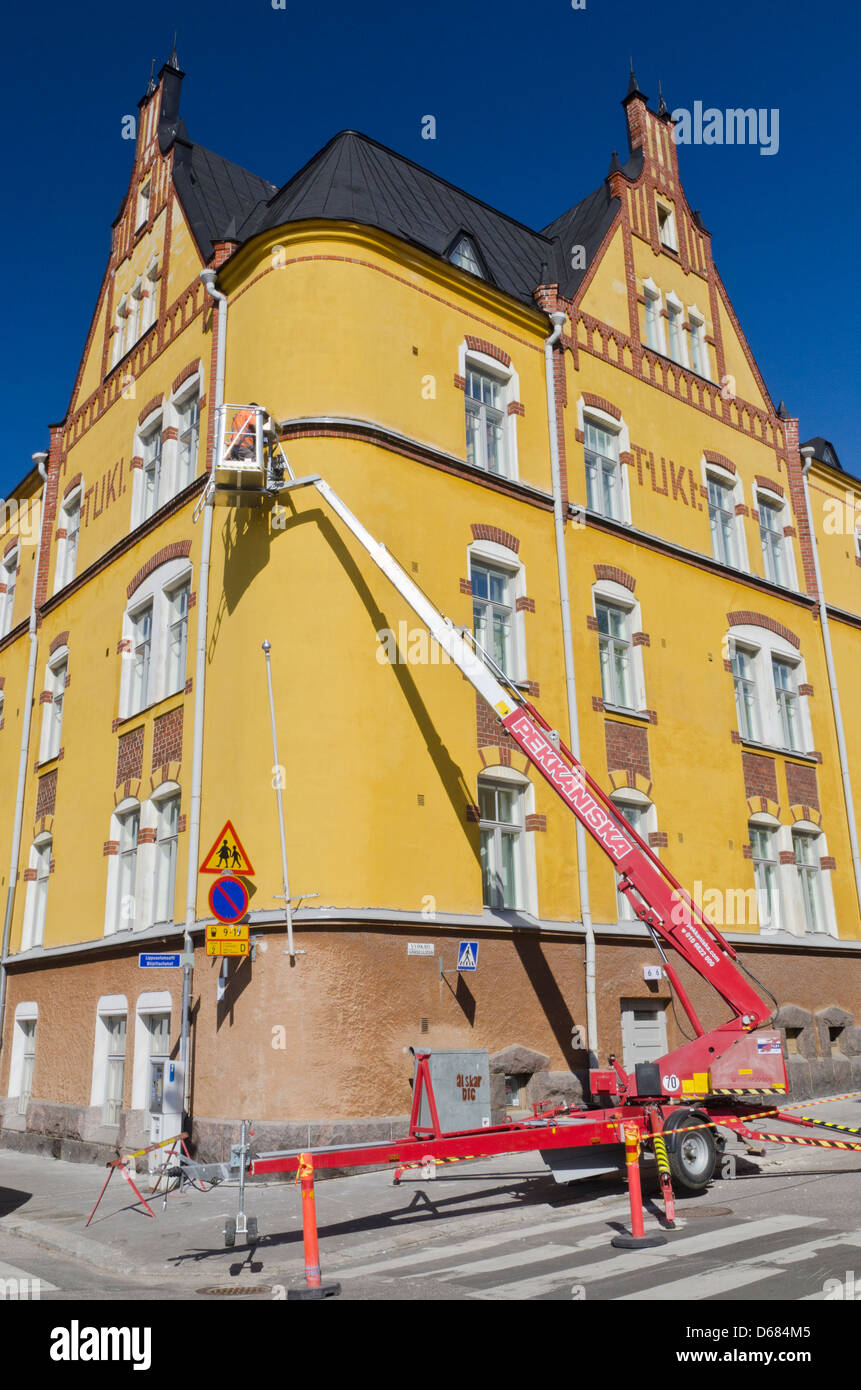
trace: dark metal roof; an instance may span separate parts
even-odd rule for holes
[[[242,240],[285,223],[313,219],[353,222],[378,228],[442,257],[461,234],[466,233],[477,247],[491,283],[520,300],[533,304],[533,290],[539,283],[557,280],[557,248],[551,239],[509,217],[366,136],[353,131],[340,132],[264,205],[256,208],[239,230]]]
[[[840,471],[844,471],[832,443],[822,437],[813,437],[803,443],[800,447],[805,448],[809,447],[813,449],[815,459],[827,465]]]
[[[258,203],[271,197],[276,191],[276,186],[194,142],[189,141],[182,130],[175,138],[174,184],[204,259],[208,261],[212,254],[212,241],[238,238],[238,228]]]
[[[543,235],[556,241],[558,246],[558,267],[557,280],[561,293],[567,298],[573,297],[619,209],[619,200],[612,197],[606,181],[595,191],[543,229]],[[585,266],[574,269],[574,249],[577,245],[585,248],[585,256],[578,257],[577,261],[585,260]],[[637,177],[631,171],[632,159],[621,170],[628,177]],[[642,152],[638,151],[640,165],[642,162]]]

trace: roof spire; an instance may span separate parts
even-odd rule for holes
[[[155,92],[156,88],[154,73],[155,58],[153,58],[151,62],[151,70],[148,83],[146,90],[146,96],[149,97]]]
[[[663,94],[660,78],[658,82],[659,98],[659,102],[656,115],[660,118],[670,118],[670,111],[666,104]]]
[[[177,71],[180,71],[179,62],[177,52],[177,31],[174,29],[173,43],[171,53],[167,65]]]
[[[630,59],[630,76],[628,88],[626,96],[623,100],[624,104],[636,97],[647,103],[648,99],[639,87],[634,69],[632,56]]]

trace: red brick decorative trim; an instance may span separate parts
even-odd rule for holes
[[[763,797],[773,802],[777,802],[778,798],[776,764],[774,760],[764,755],[742,752],[742,759],[745,793],[747,797],[756,796]]]
[[[60,648],[68,645],[69,637],[69,631],[63,631],[55,636],[49,646],[49,655],[51,655]]]
[[[667,848],[669,843],[668,836],[668,832],[662,831],[654,831],[648,833],[648,843],[653,848]]]
[[[173,426],[169,426],[162,429],[161,434],[162,442],[174,441],[178,439],[178,429]]]
[[[828,870],[836,870],[836,859],[832,856],[821,856],[819,861],[821,869]]]
[[[473,592],[471,581],[462,577],[459,582],[460,593],[471,597]]]
[[[189,363],[175,378],[172,384],[171,393],[176,394],[180,387],[192,376],[198,373],[201,369],[201,360],[197,359]]]
[[[720,467],[733,474],[737,474],[737,466],[728,457],[710,450],[704,450],[703,453],[706,462]]]
[[[11,539],[5,546],[3,552],[3,556],[4,558],[15,550],[18,546],[19,542],[19,538],[16,536]]]
[[[602,697],[597,697],[592,697],[592,707],[594,712],[604,712],[604,702]]]
[[[798,687],[798,691],[799,695],[812,697],[814,694],[814,688],[812,684],[808,683],[801,683]]]
[[[585,405],[598,409],[611,416],[617,420],[621,420],[621,410],[617,407],[609,400],[589,392],[582,392],[582,399]]]
[[[454,374],[453,379],[453,383],[456,388],[465,391],[466,387],[466,378],[458,374]]]
[[[642,646],[650,646],[650,637],[648,633],[642,632],[633,633],[632,640],[632,644]]]
[[[161,393],[152,398],[147,403],[139,414],[138,420],[138,424],[141,425],[145,419],[162,405],[164,398]]]
[[[190,539],[173,542],[161,549],[144,564],[131,581],[127,588],[127,597],[131,598],[133,594],[153,571],[163,564],[178,558],[188,558],[192,543]]]
[[[476,823],[480,822],[480,809],[478,805],[470,805],[468,804],[465,809],[466,817],[467,822]]]
[[[112,856],[118,854],[119,846],[119,841],[109,841],[104,843],[103,850],[103,856]]]
[[[758,487],[762,488],[782,497],[785,497],[785,491],[782,485],[762,475],[755,475],[755,481]]]
[[[735,516],[750,516],[750,509],[745,503],[737,503],[735,507]]]
[[[746,610],[727,613],[727,620],[730,626],[751,625],[765,628],[786,639],[799,650],[801,642],[799,637],[782,624],[764,614]]]
[[[519,553],[520,541],[510,533],[492,525],[481,523],[472,523],[471,530],[474,540],[484,540],[491,541],[511,550],[516,554]]]
[[[139,830],[138,838],[139,844],[154,844],[156,841],[156,832],[155,828],[144,828]]]
[[[523,596],[517,598],[515,604],[515,610],[518,612],[524,611],[534,613],[535,611],[535,601],[531,598]]]
[[[542,814],[528,814],[525,818],[525,829],[527,832],[534,831],[545,832],[547,828],[546,820],[546,816]]]
[[[143,469],[143,456],[133,456],[131,460],[130,466],[132,470]]]
[[[525,407],[520,401],[511,401],[507,407],[507,413],[510,417],[512,415],[525,416]]]
[[[53,692],[50,690],[44,690],[40,693],[38,702],[40,706],[51,703],[53,699]]]
[[[635,588],[636,580],[629,574],[617,566],[595,563],[594,568],[596,579],[613,581],[619,583],[633,592]]]
[[[79,471],[67,484],[62,494],[63,502],[67,498],[74,489],[82,484],[83,478],[83,474]]]
[[[648,740],[648,732],[644,727],[608,720],[604,723],[608,772],[623,770],[636,774],[640,774],[651,782],[651,775]]]
[[[794,538],[798,535],[795,527],[791,525],[788,525],[783,528],[784,537],[789,538]]]
[[[35,813],[37,819],[42,816],[53,816],[56,808],[57,771],[56,769],[42,776],[38,782]]]
[[[481,339],[467,334],[465,340],[468,350],[482,353],[499,361],[507,367],[511,367],[511,357],[502,349],[487,340]]]
[[[779,862],[783,865],[790,865],[795,864],[795,855],[793,851],[779,851]]]

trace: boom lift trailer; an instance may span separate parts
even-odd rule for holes
[[[328,504],[496,715],[504,729],[611,860],[620,877],[618,886],[655,943],[668,979],[691,1024],[696,1037],[654,1062],[637,1064],[629,1074],[612,1055],[609,1067],[589,1070],[590,1108],[536,1107],[532,1117],[475,1130],[441,1132],[425,1052],[415,1051],[417,1069],[409,1134],[400,1141],[259,1153],[247,1165],[253,1176],[396,1164],[396,1181],[405,1166],[538,1150],[551,1160],[558,1151],[624,1145],[626,1140],[654,1144],[670,1223],[673,1197],[666,1165],[677,1183],[693,1192],[704,1190],[712,1177],[719,1147],[715,1127],[725,1127],[745,1138],[780,1142],[785,1136],[752,1132],[745,1123],[754,1117],[813,1125],[771,1105],[762,1110],[762,1093],[786,1093],[787,1079],[779,1032],[767,1026],[775,1016],[748,979],[753,979],[732,948],[637,832],[623,820],[611,800],[536,709],[469,632],[442,615],[381,542],[376,541],[321,475],[295,476],[280,445],[271,443],[264,460],[263,423],[268,413],[256,406],[256,456],[242,464],[241,479],[225,448],[225,411],[254,407],[223,406],[208,493],[237,506],[310,487]],[[706,1033],[664,947],[671,947],[723,997],[731,1012],[731,1019]],[[194,1175],[218,1181],[228,1176],[227,1165],[195,1165],[182,1162]],[[424,1087],[432,1126],[419,1126],[418,1091]],[[861,1148],[861,1144],[835,1140],[834,1147]],[[787,1142],[827,1142],[785,1137]]]

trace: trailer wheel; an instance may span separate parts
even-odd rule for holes
[[[225,1248],[232,1248],[235,1246],[236,1232],[236,1220],[233,1218],[228,1218],[225,1223],[224,1232],[224,1240]]]
[[[255,1215],[247,1218],[247,1234],[249,1243],[254,1243],[258,1241],[258,1219]]]
[[[688,1133],[674,1134],[675,1130],[708,1123],[708,1116],[702,1112],[682,1109],[671,1112],[664,1124],[664,1132],[667,1137],[667,1153],[673,1185],[697,1193],[705,1190],[713,1177],[717,1161],[717,1150],[714,1130],[710,1128],[695,1129]]]

